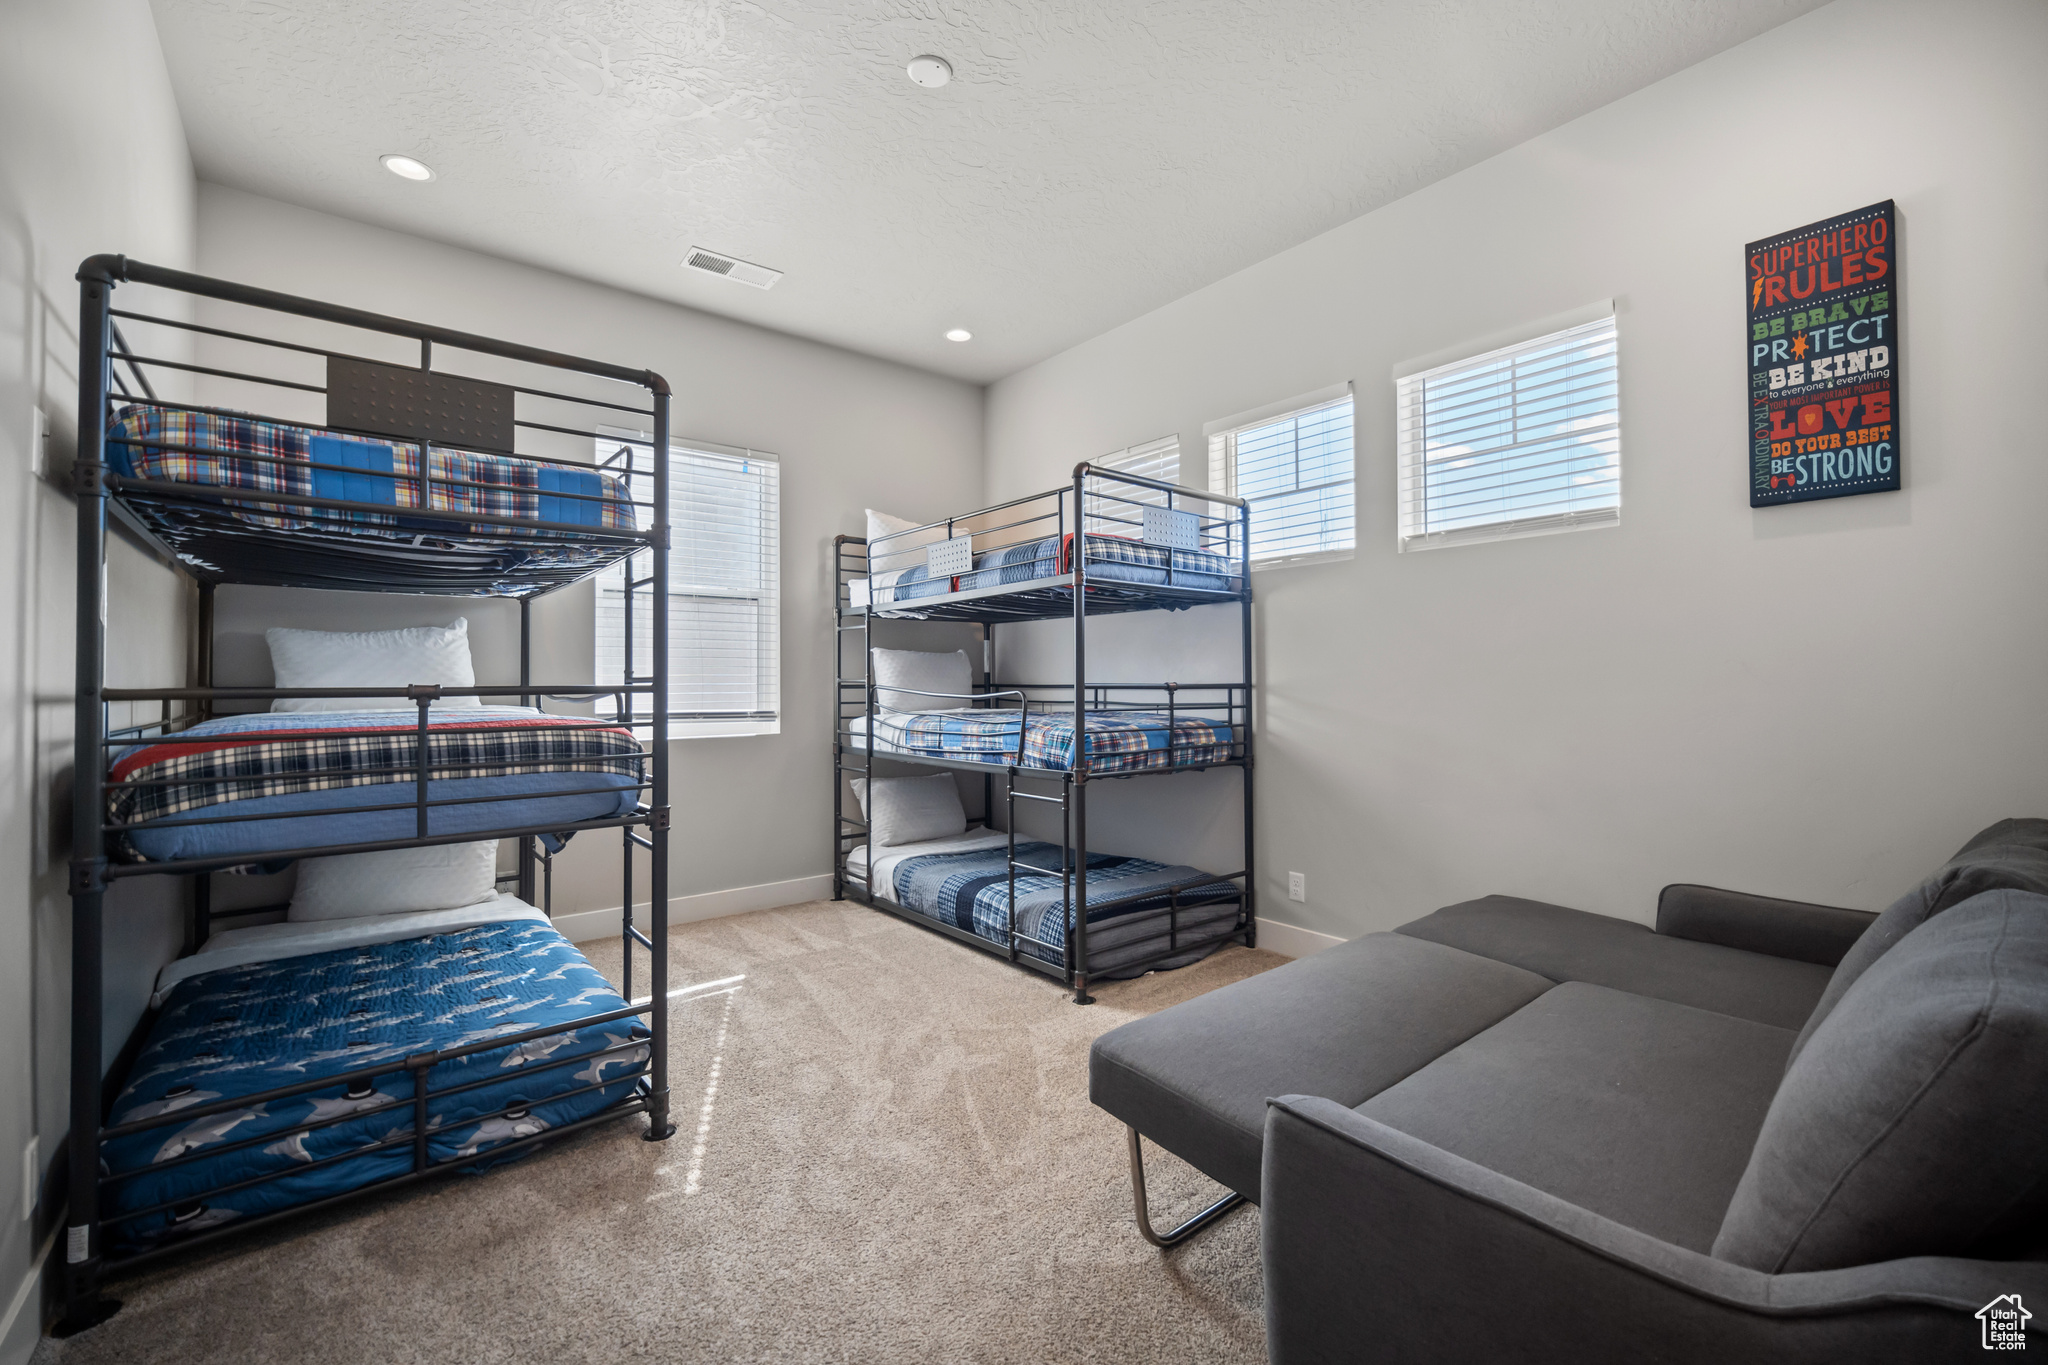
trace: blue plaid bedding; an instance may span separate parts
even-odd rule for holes
[[[1090,854],[1086,874],[1091,974],[1100,974],[1171,947],[1185,947],[1202,956],[1235,929],[1241,889],[1231,881],[1206,881],[1197,869],[1108,854]],[[893,870],[889,892],[901,905],[1007,948],[1010,928],[1007,850],[998,849],[926,855],[903,859]],[[1020,872],[1016,881],[1016,926],[1019,951],[1054,965],[1065,965],[1071,911],[1065,904],[1061,876]],[[1016,845],[1018,862],[1057,869],[1062,856],[1059,846],[1033,840]],[[1194,882],[1180,893],[1175,939],[1169,942],[1169,916],[1138,917],[1170,906],[1169,887]]]
[[[147,742],[119,750],[109,770],[111,784],[108,794],[109,823],[121,827],[121,853],[153,860],[249,853],[413,836],[416,817],[410,810],[373,811],[369,808],[413,799],[417,717],[401,711],[363,712],[248,713],[202,722],[164,741]],[[474,801],[431,809],[429,831],[443,833],[606,818],[626,813],[637,803],[645,754],[630,730],[518,707],[450,707],[430,712],[428,747],[430,801],[490,796],[531,798],[515,801]],[[233,824],[151,824],[195,817],[232,802],[237,816],[303,810],[304,817],[255,819]]]
[[[1088,578],[1228,592],[1236,587],[1233,561],[1219,555],[1195,551],[1175,550],[1118,537],[1091,534],[1086,538]],[[1072,570],[1071,535],[1007,547],[977,557],[975,571],[958,577],[959,592],[1036,580]]]
[[[1171,586],[1218,592],[1234,591],[1239,585],[1236,561],[1208,552],[1173,550],[1124,538],[1091,534],[1086,538],[1089,579]],[[928,565],[920,564],[901,571],[893,583],[874,590],[876,603],[903,602],[1054,577],[1071,569],[1071,534],[1011,546],[977,555],[974,570],[956,578],[931,578]]]
[[[110,1247],[133,1253],[174,1237],[330,1196],[412,1168],[412,1079],[397,1063],[406,1057],[599,1014],[625,1005],[605,979],[551,925],[524,921],[480,926],[436,936],[227,968],[190,978],[176,986],[154,1023],[129,1079],[112,1106],[110,1127],[388,1062],[395,1069],[355,1088],[341,1085],[132,1133],[104,1145]],[[430,1094],[478,1080],[485,1085],[429,1100],[429,1157],[436,1162],[482,1160],[503,1143],[584,1118],[628,1097],[648,1058],[648,1030],[635,1019],[623,1019],[443,1062],[427,1072]],[[222,1195],[206,1191],[272,1173],[276,1178]],[[304,1125],[354,1115],[324,1128]]]
[[[182,411],[142,404],[121,408],[107,432],[107,461],[113,473],[134,478],[337,499],[420,510],[420,446],[261,420],[251,416]],[[429,512],[489,514],[611,530],[636,530],[635,509],[619,480],[603,473],[505,456],[434,447],[428,453]],[[462,535],[517,536],[551,534],[534,529],[465,523],[457,519],[400,516],[355,509],[291,508],[270,504],[264,511],[240,513],[250,523],[281,530],[341,522],[360,532],[409,539],[423,531]],[[254,501],[227,505],[242,509],[263,506]]]
[[[992,708],[967,708],[945,711],[883,714],[877,719],[877,748],[933,757],[1061,770],[1074,766],[1074,724],[1071,712],[1032,711],[1025,719],[1020,761],[1018,711]],[[1202,715],[1176,714],[1171,722],[1164,712],[1098,711],[1087,713],[1086,764],[1089,773],[1102,774],[1214,764],[1232,758],[1233,730],[1228,723]]]

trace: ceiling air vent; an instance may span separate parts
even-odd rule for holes
[[[721,276],[730,280],[763,289],[772,288],[782,276],[782,272],[698,247],[692,247],[683,263],[688,267]]]

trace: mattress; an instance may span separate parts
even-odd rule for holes
[[[924,599],[947,594],[1030,582],[1072,571],[1072,536],[1069,532],[976,555],[973,571],[953,578],[933,578],[925,564],[873,576],[871,590],[878,605]],[[1216,592],[1235,591],[1240,581],[1235,560],[1205,552],[1169,549],[1123,538],[1091,534],[1087,538],[1087,577],[1094,580],[1169,586]]]
[[[1198,869],[1103,853],[1090,853],[1088,860],[1088,975],[1102,979],[1185,965],[1207,955],[1238,930],[1242,891],[1233,881],[1208,881]],[[1000,831],[976,830],[957,838],[876,851],[876,889],[909,909],[1005,948],[1009,946],[1008,836]],[[1064,966],[1070,919],[1061,876],[1019,871],[1016,881],[1018,952],[1054,966]],[[1046,842],[1019,840],[1015,855],[1019,863],[1057,869],[1061,862],[1061,847]],[[849,871],[859,878],[866,866],[866,848],[860,846],[848,856]],[[1181,909],[1169,921],[1167,888],[1194,882],[1177,894]]]
[[[876,751],[1063,771],[1073,766],[1075,727],[1071,711],[1030,711],[1023,719],[1021,760],[1019,756],[1019,713],[1013,709],[966,708],[931,712],[888,712],[877,715]],[[1100,775],[1178,767],[1196,767],[1232,759],[1232,726],[1202,714],[1126,711],[1088,711],[1085,742],[1089,773]],[[858,715],[847,722],[856,745],[865,740],[868,718]]]
[[[622,482],[598,471],[436,446],[427,449],[430,498],[422,510],[418,481],[421,445],[262,420],[248,415],[184,411],[142,404],[119,409],[108,431],[107,462],[114,474],[142,479],[354,501],[452,515],[408,517],[358,509],[237,510],[237,516],[251,524],[280,529],[341,523],[356,531],[411,540],[417,534],[508,536],[557,535],[557,531],[462,522],[461,512],[511,517],[599,530],[636,530],[635,511]],[[231,508],[247,509],[259,503],[228,503]]]
[[[330,1196],[412,1169],[412,1085],[403,1058],[621,1009],[626,1004],[584,957],[531,907],[501,895],[498,920],[424,936],[237,963],[190,974],[173,985],[109,1114],[109,1127],[161,1116],[166,1123],[104,1143],[108,1245],[117,1252],[136,1253],[171,1239]],[[648,1058],[649,1031],[637,1019],[622,1019],[441,1062],[429,1070],[429,1158],[486,1167],[503,1144],[585,1118],[629,1098]],[[352,1087],[342,1084],[180,1122],[179,1112],[385,1063],[394,1070]],[[286,927],[333,938],[344,921]],[[265,1176],[275,1177],[219,1195],[208,1191]],[[289,936],[273,936],[272,950],[289,947]],[[474,1081],[475,1089],[436,1094]]]
[[[251,713],[207,721],[165,739],[130,746],[116,753],[109,774],[108,823],[120,826],[120,855],[147,861],[263,855],[289,849],[416,837],[415,810],[366,808],[411,801],[415,794],[416,712]],[[427,828],[434,836],[626,816],[638,803],[644,752],[630,730],[521,707],[434,708],[429,719],[429,800],[458,799],[466,803],[430,808]],[[232,822],[183,824],[231,816]]]

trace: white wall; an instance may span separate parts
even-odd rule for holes
[[[46,1170],[68,1128],[69,860],[75,505],[62,478],[75,448],[78,290],[72,273],[87,254],[117,252],[176,266],[190,266],[194,181],[149,11],[143,0],[80,0],[64,5],[8,0],[0,6],[0,487],[0,561],[12,581],[0,600],[0,839],[0,1174],[0,1363],[25,1360],[34,1344],[41,1312],[33,1269],[63,1199],[61,1190],[26,1222],[20,1152],[34,1134]],[[110,546],[109,680],[119,686],[186,682],[186,593],[176,576],[117,538]],[[109,894],[106,1046],[110,1057],[140,1016],[155,969],[177,951],[182,888],[175,883],[130,881]],[[51,417],[53,478],[40,474],[31,430],[37,408]],[[123,305],[179,306],[126,286],[117,294]]]
[[[1199,484],[1202,422],[1345,380],[1357,381],[1359,551],[1351,562],[1258,573],[1260,886],[1263,915],[1344,936],[1392,926],[1460,898],[1505,891],[1645,920],[1661,884],[1684,879],[1868,908],[1882,906],[1992,819],[2048,813],[2048,644],[2047,429],[2036,419],[2048,228],[2048,7],[2026,0],[1941,5],[1843,0],[994,385],[988,403],[990,498],[1056,484],[1075,460],[1177,430]],[[1398,364],[1611,297],[1620,313],[1624,513],[1616,529],[1396,555],[1393,370]],[[1902,222],[1905,490],[1752,512],[1746,498],[1743,244],[1891,196]],[[1096,801],[1123,852],[1190,843],[1162,786],[1105,783]],[[1103,676],[1154,677],[1153,656],[1177,622],[1147,622],[1120,658],[1106,650],[1114,621],[1090,641]],[[1198,812],[1212,865],[1236,856],[1227,818]],[[1308,904],[1285,901],[1287,870],[1308,874]]]
[[[675,390],[672,426],[676,436],[771,452],[782,459],[782,726],[779,735],[682,740],[674,746],[673,896],[778,884],[783,900],[813,894],[830,867],[830,540],[863,529],[862,508],[872,504],[904,516],[936,516],[979,504],[983,394],[979,387],[448,246],[204,184],[199,195],[199,257],[204,273],[660,372]],[[515,661],[517,615],[509,603],[222,588],[223,680],[268,683],[267,660],[253,636],[268,624],[354,629],[470,618],[480,660]],[[536,678],[590,678],[592,594],[585,584],[536,603]],[[556,909],[573,912],[612,904],[617,892],[618,840],[586,833],[557,864]]]

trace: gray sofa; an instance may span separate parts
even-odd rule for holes
[[[1128,1126],[1140,1228],[1167,1246],[1247,1199],[1261,1204],[1269,1351],[1274,1361],[1922,1361],[1981,1356],[1983,1335],[2048,1306],[2048,821],[2001,821],[1881,916],[1690,886],[1666,887],[1651,927],[1501,895],[1454,906],[1205,995],[1103,1035],[1090,1053],[1091,1098]],[[1154,1234],[1143,1201],[1141,1133],[1236,1192],[1177,1233]]]

